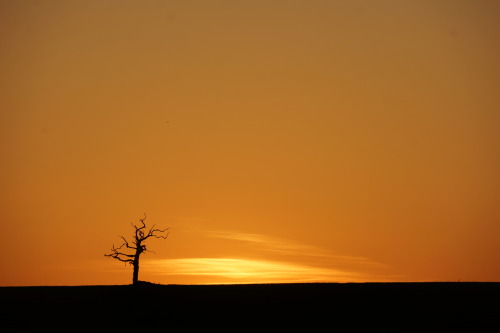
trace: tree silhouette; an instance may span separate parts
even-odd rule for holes
[[[123,243],[118,247],[112,246],[111,253],[109,254],[105,254],[106,257],[110,257],[129,264],[133,267],[133,285],[138,285],[139,265],[140,255],[144,252],[155,252],[149,251],[144,243],[147,239],[151,237],[167,239],[170,228],[162,229],[154,229],[155,225],[154,225],[145,233],[146,226],[145,222],[146,218],[146,214],[144,214],[144,218],[140,219],[141,227],[132,223],[131,224],[135,231],[131,245],[124,236],[119,236],[123,239]],[[159,235],[165,233],[166,231],[166,235]],[[121,251],[128,251],[129,253]]]

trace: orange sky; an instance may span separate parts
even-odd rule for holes
[[[496,1],[437,0],[419,1],[222,0],[218,1],[118,0],[0,1],[0,217],[2,232],[0,247],[0,285],[130,284],[132,269],[104,256],[121,235],[129,236],[135,223],[146,213],[150,223],[172,228],[169,239],[149,242],[156,254],[144,254],[140,279],[161,283],[221,283],[338,281],[500,281],[500,4]]]

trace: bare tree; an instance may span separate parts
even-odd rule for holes
[[[139,265],[140,255],[144,252],[155,252],[147,250],[146,244],[142,243],[151,237],[167,239],[170,228],[163,229],[155,229],[155,224],[145,233],[146,227],[145,221],[146,219],[146,213],[143,219],[140,219],[141,225],[131,224],[135,231],[133,238],[130,244],[125,237],[121,236],[123,243],[118,247],[113,246],[110,253],[104,255],[107,257],[113,258],[133,266],[133,285],[138,285]],[[160,234],[167,233],[164,235]],[[121,252],[126,251],[128,252]]]

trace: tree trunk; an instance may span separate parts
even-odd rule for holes
[[[137,285],[139,280],[138,281],[139,271],[139,254],[136,254],[135,259],[134,257],[133,268],[133,285]]]

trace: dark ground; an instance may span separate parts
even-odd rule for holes
[[[416,331],[438,331],[448,332],[452,330],[500,332],[500,283],[483,283],[457,282],[453,283],[418,283],[282,284],[208,286],[170,285],[51,287],[0,287],[0,300],[2,307],[0,314],[1,332],[24,331],[37,331],[43,328],[60,331],[88,330],[157,331],[189,332],[196,331],[255,331],[259,332],[304,331],[395,331],[399,332]]]

